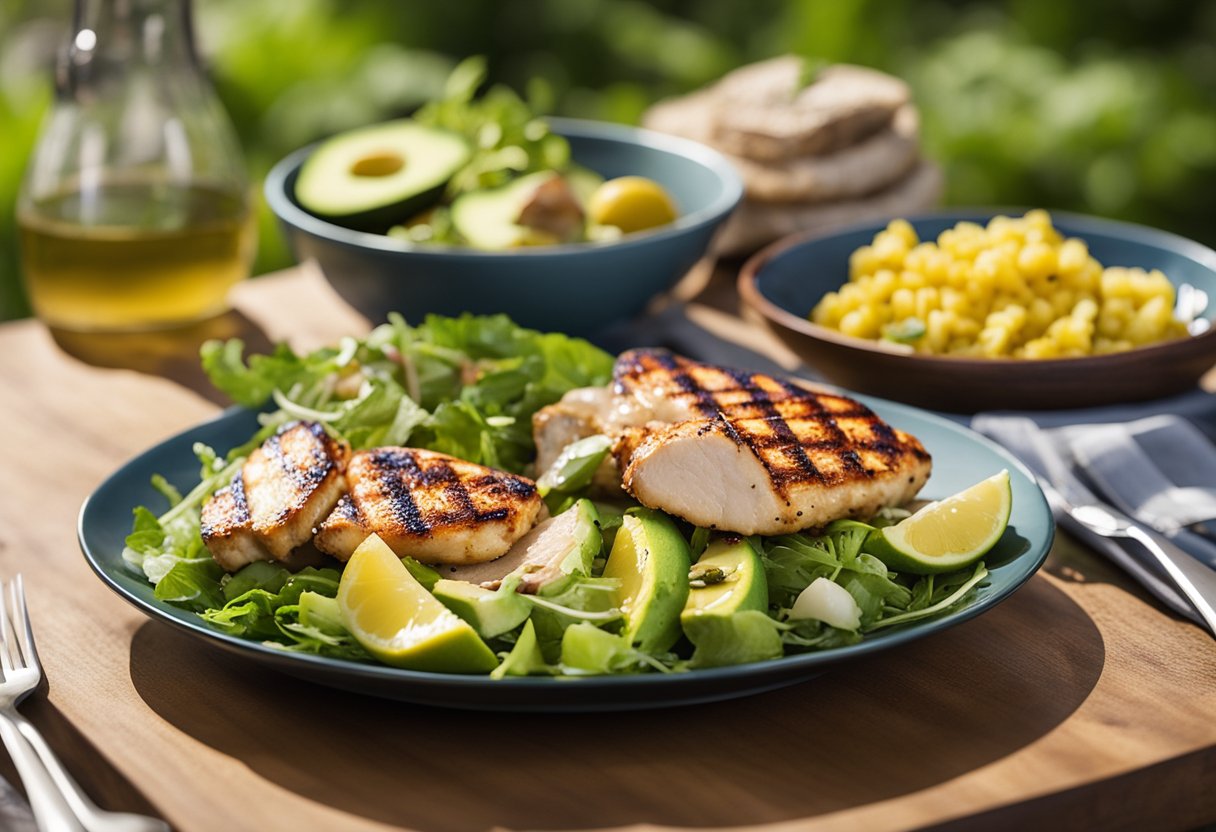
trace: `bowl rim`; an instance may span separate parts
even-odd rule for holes
[[[263,186],[264,198],[279,219],[313,236],[342,244],[393,253],[490,258],[509,256],[513,259],[598,251],[605,248],[624,249],[657,242],[720,223],[736,208],[745,193],[742,179],[725,157],[713,148],[688,139],[628,125],[584,119],[545,117],[553,131],[567,138],[601,140],[636,145],[687,158],[714,174],[722,186],[721,192],[709,204],[679,216],[674,222],[654,230],[634,233],[617,240],[589,241],[513,249],[508,252],[483,250],[470,247],[408,242],[385,235],[345,228],[312,215],[297,205],[287,193],[287,181],[322,142],[316,142],[292,152],[275,164],[267,174]]]
[[[1051,371],[1117,365],[1127,361],[1128,357],[1161,358],[1180,352],[1211,352],[1216,363],[1216,325],[1197,335],[1137,347],[1126,351],[1086,356],[1042,359],[1008,358],[980,358],[952,355],[930,355],[911,352],[896,345],[850,336],[814,323],[793,313],[769,299],[758,287],[759,272],[774,258],[805,243],[861,232],[878,232],[892,221],[874,219],[796,233],[775,241],[749,257],[741,268],[736,285],[743,302],[769,321],[814,340],[868,353],[923,362],[924,366],[942,369],[1031,367]],[[1117,234],[1130,241],[1173,250],[1216,273],[1216,251],[1198,242],[1170,232],[1138,224],[1071,212],[1048,209],[1054,224],[1057,220],[1077,231],[1077,236],[1084,240],[1086,229],[1105,235]],[[964,207],[909,214],[902,218],[913,224],[926,221],[985,221],[999,215],[1020,217],[1032,208],[999,206],[991,208]]]

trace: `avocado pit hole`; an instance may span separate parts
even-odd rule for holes
[[[353,163],[350,168],[350,173],[355,176],[372,178],[389,176],[401,170],[405,165],[405,158],[400,154],[393,151],[379,151],[364,156]]]

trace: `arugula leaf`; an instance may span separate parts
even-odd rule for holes
[[[881,618],[867,627],[863,624],[863,628],[870,631],[885,627],[904,624],[941,614],[964,599],[971,590],[987,578],[988,572],[982,560],[975,567],[968,577],[964,575],[963,582],[956,585],[955,580],[951,580],[932,604],[913,610]],[[953,577],[959,573],[951,573]]]
[[[247,363],[243,360],[244,342],[240,339],[232,339],[226,342],[211,340],[201,345],[200,354],[203,368],[214,385],[237,403],[252,408],[260,407],[268,400],[275,389],[287,390],[305,378],[314,378],[328,374],[336,369],[333,360],[337,352],[331,348],[322,349],[305,356],[298,356],[287,344],[279,344],[271,355],[252,355]]]

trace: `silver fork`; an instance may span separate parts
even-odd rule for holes
[[[29,620],[22,579],[19,574],[8,587],[11,610],[5,608],[4,582],[0,582],[0,666],[3,670],[3,680],[0,684],[0,733],[20,773],[40,828],[44,830],[85,830],[89,832],[169,832],[170,827],[161,820],[137,814],[111,812],[98,808],[75,782],[35,726],[17,712],[17,705],[37,687],[42,676]]]

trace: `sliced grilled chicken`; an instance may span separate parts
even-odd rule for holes
[[[559,402],[541,409],[533,415],[533,433],[537,448],[535,472],[538,477],[544,474],[555,462],[566,447],[577,440],[600,434],[612,436],[617,430],[616,426],[601,418],[601,414],[612,412],[614,395],[609,387],[597,388],[581,388],[570,391]],[[593,494],[609,497],[621,497],[620,473],[613,458],[608,456],[593,475],[591,486]]]
[[[319,549],[345,561],[368,534],[377,533],[398,555],[408,555],[427,563],[459,564],[480,563],[502,556],[537,520],[543,504],[532,481],[433,451],[391,447],[353,453],[346,474],[349,491],[320,526],[314,540]]]
[[[201,533],[206,546],[218,564],[227,571],[233,572],[250,563],[270,559],[270,555],[262,546],[254,534],[246,500],[242,473],[238,471],[229,485],[219,490],[203,507],[201,513]]]
[[[537,471],[545,471],[569,443],[594,434],[617,435],[654,422],[668,424],[693,419],[714,417],[720,412],[742,417],[764,415],[762,406],[757,405],[758,398],[771,402],[803,398],[822,389],[761,374],[746,373],[699,363],[659,349],[636,349],[620,354],[614,369],[614,384],[610,387],[574,389],[565,394],[559,402],[541,409],[533,417],[533,430],[537,448]]]
[[[612,434],[612,426],[606,424],[606,416],[613,410],[614,394],[609,387],[579,388],[567,392],[558,403],[541,408],[532,417],[533,433],[537,448],[535,467],[538,476],[550,468],[566,446],[580,439],[601,433]]]
[[[840,517],[868,517],[884,506],[902,503],[914,496],[928,478],[932,462],[918,440],[889,426],[859,402],[820,388],[770,376],[699,363],[662,350],[646,349],[625,352],[617,361],[611,395],[575,390],[555,406],[557,413],[535,419],[537,444],[559,440],[562,432],[543,428],[567,419],[564,433],[600,432],[615,436],[614,454],[625,490],[645,505],[671,513],[697,525],[745,534],[781,534],[824,524]]]
[[[931,470],[930,458],[916,438],[893,429],[860,404],[855,411],[829,416],[809,402],[789,402],[768,418],[693,420],[646,430],[622,461],[624,489],[645,505],[671,513],[695,525],[745,534],[782,534],[822,525],[842,517],[870,517],[884,506],[901,504],[912,498],[926,482]]]
[[[345,488],[343,475],[349,451],[344,445],[332,439],[319,424],[307,422],[289,424],[253,451],[230,485],[218,492],[204,507],[202,513],[202,536],[207,547],[219,564],[231,572],[254,560],[287,559],[294,549],[310,540],[314,528],[334,507]]]
[[[823,388],[759,373],[753,373],[697,362],[661,349],[636,349],[622,353],[615,362],[613,387],[617,399],[616,412],[629,415],[623,422],[619,416],[608,417],[622,426],[637,426],[652,422],[672,423],[699,418],[714,418],[720,413],[741,418],[766,416],[766,407],[773,403],[801,399],[828,392]]]

